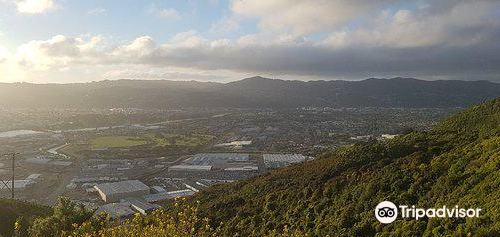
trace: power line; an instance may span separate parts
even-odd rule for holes
[[[14,152],[10,153],[5,153],[0,155],[3,156],[11,156],[12,162],[12,174],[11,183],[11,187],[9,188],[7,184],[4,180],[0,179],[0,180],[4,185],[7,189],[11,191],[11,198],[14,199],[15,197],[15,184],[14,186],[15,180],[15,156],[19,154],[21,154],[17,152]]]

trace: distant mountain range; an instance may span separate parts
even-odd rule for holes
[[[318,107],[464,107],[500,96],[500,84],[486,81],[461,81],[451,80],[427,81],[410,78],[379,79],[373,78],[357,81],[291,81],[258,77],[254,77],[228,83],[185,81],[144,80],[124,80],[83,83],[59,84],[0,83],[0,108],[108,108],[117,107],[140,108],[222,107],[257,108],[285,108],[311,106]]]

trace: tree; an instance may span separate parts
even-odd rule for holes
[[[67,236],[73,229],[75,225],[78,225],[88,220],[92,217],[94,210],[88,210],[81,204],[79,205],[74,202],[73,203],[69,197],[60,197],[58,203],[54,208],[54,214],[51,216],[35,219],[35,220],[28,230],[29,236],[40,237]]]

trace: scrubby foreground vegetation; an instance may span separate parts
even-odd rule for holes
[[[65,213],[55,210],[53,216],[36,220],[25,232],[34,236],[61,235],[84,236],[259,236],[272,235],[297,236],[422,236],[500,236],[500,230],[500,150],[500,98],[474,107],[447,120],[430,132],[413,132],[386,143],[352,147],[328,153],[316,161],[277,171],[260,178],[214,187],[185,200],[166,205],[165,209],[146,217],[138,216],[126,223],[120,224],[103,217],[85,220],[86,213],[78,212],[78,208]],[[479,218],[424,218],[419,220],[398,218],[394,223],[384,225],[378,222],[374,215],[374,207],[383,200],[389,200],[397,204],[415,205],[424,208],[439,208],[444,205],[483,209]],[[44,228],[57,221],[70,224],[59,225],[49,232],[44,232]],[[46,218],[55,218],[44,225]]]
[[[0,236],[12,236],[14,232],[14,226],[16,222],[21,223],[28,223],[37,217],[48,216],[53,212],[50,208],[29,203],[25,202],[6,199],[0,198]]]
[[[149,215],[145,216],[138,213],[131,219],[123,221],[110,219],[109,215],[102,213],[96,217],[92,217],[94,210],[87,210],[81,205],[76,204],[66,197],[61,197],[58,203],[49,215],[50,209],[44,207],[32,206],[30,216],[43,210],[48,212],[40,214],[38,218],[25,219],[26,212],[10,218],[8,222],[12,222],[11,227],[5,226],[5,230],[0,236],[34,236],[38,237],[45,236],[69,236],[78,237],[101,236],[115,237],[130,236],[142,236],[146,237],[155,236],[175,237],[194,236],[204,237],[215,236],[222,236],[226,235],[223,223],[219,223],[216,228],[210,225],[210,219],[206,217],[201,218],[198,210],[199,202],[196,202],[195,206],[191,206],[186,199],[178,199],[172,204],[170,212],[164,209],[158,210]],[[305,236],[301,231],[293,231],[285,227],[284,229],[278,231],[276,230],[269,231],[266,236],[272,237],[284,236],[294,237]],[[8,205],[14,207],[21,202],[14,201]]]

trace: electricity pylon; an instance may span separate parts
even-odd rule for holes
[[[3,184],[11,193],[11,198],[14,199],[15,197],[15,184],[14,186],[15,180],[15,156],[21,153],[14,152],[13,153],[9,153],[1,154],[2,158],[4,156],[11,156],[12,162],[12,172],[11,183],[11,187],[9,187],[7,183],[2,179],[0,179],[0,180]]]

